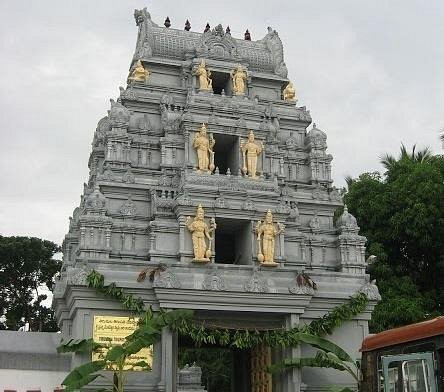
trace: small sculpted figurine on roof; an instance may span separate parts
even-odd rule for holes
[[[139,81],[144,82],[148,79],[150,75],[150,71],[147,69],[145,69],[141,61],[142,60],[138,60],[135,67],[131,73],[131,74],[128,79],[128,80],[133,81]]]

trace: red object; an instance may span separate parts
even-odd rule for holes
[[[379,348],[391,346],[403,343],[422,339],[439,335],[444,335],[444,315],[433,319],[405,326],[385,331],[365,338],[360,349],[361,352],[371,351]]]

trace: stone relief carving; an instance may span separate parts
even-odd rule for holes
[[[127,201],[124,202],[119,209],[119,211],[122,215],[129,216],[134,216],[136,212],[136,205],[133,201],[132,199],[132,195],[130,194],[128,197]]]
[[[242,153],[243,161],[243,166],[242,170],[244,174],[252,178],[257,178],[257,163],[259,155],[263,152],[264,147],[262,142],[259,143],[255,142],[255,136],[252,130],[251,132],[250,130],[247,142],[241,139],[240,144],[240,148]]]
[[[90,272],[89,268],[86,264],[79,267],[68,267],[67,270],[67,284],[69,285],[82,286],[86,286],[87,284],[87,277]]]
[[[275,266],[278,264],[274,261],[275,243],[275,237],[280,234],[284,232],[285,228],[282,224],[278,223],[276,228],[273,222],[273,216],[270,210],[268,210],[265,218],[264,222],[260,221],[257,222],[256,229],[258,245],[258,253],[257,258],[260,263],[265,266]]]
[[[199,64],[193,72],[193,75],[196,75],[198,79],[199,83],[199,90],[204,91],[212,91],[212,84],[211,73],[208,69],[207,71],[205,60],[202,59]]]
[[[312,232],[316,233],[320,231],[321,225],[319,217],[317,212],[315,212],[314,216],[310,219],[309,226]]]
[[[216,269],[210,269],[205,277],[203,282],[202,285],[202,289],[210,291],[224,291],[226,290],[226,286],[225,281],[221,273]]]
[[[255,209],[254,204],[249,196],[248,195],[243,203],[242,208],[245,210],[250,211],[254,211]]]
[[[365,294],[369,300],[378,301],[382,299],[378,288],[376,284],[376,280],[372,280],[371,282],[367,282],[360,288],[358,292],[361,293]]]
[[[132,68],[132,70],[128,78],[128,82],[146,82],[148,79],[150,75],[150,71],[146,68],[143,65],[141,60],[139,59]]]
[[[259,293],[266,293],[270,292],[270,288],[266,279],[263,278],[261,273],[255,268],[254,267],[253,272],[253,273],[250,279],[244,284],[244,288],[246,292]]]
[[[164,288],[181,288],[181,284],[174,272],[169,269],[166,269],[166,270],[162,272],[154,277],[153,287]]]
[[[296,92],[295,94],[295,89],[292,82],[289,82],[283,91],[283,95],[282,93],[283,99],[284,101],[291,102],[295,100]]]
[[[144,114],[137,122],[137,127],[139,130],[140,131],[144,133],[149,133],[151,130],[151,123],[149,119],[148,114]]]
[[[185,224],[186,224],[187,228],[192,235],[193,248],[194,252],[194,257],[193,261],[198,262],[209,262],[212,255],[211,249],[214,238],[214,232],[216,228],[216,223],[214,218],[211,218],[209,226],[204,219],[204,210],[200,204],[197,208],[196,215],[192,220],[191,217],[187,217]],[[205,238],[209,240],[207,245]]]
[[[108,112],[108,115],[111,127],[116,128],[123,128],[127,129],[129,125],[130,117],[130,111],[126,107],[121,104],[120,99],[117,102],[111,99],[111,108]]]
[[[122,181],[126,183],[135,183],[135,177],[130,168],[129,168],[122,177]]]
[[[269,49],[272,54],[274,61],[274,72],[281,77],[286,78],[288,74],[288,70],[284,61],[283,52],[283,47],[282,42],[277,32],[270,27],[268,27],[268,32],[266,36],[261,40],[265,47]]]

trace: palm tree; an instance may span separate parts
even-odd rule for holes
[[[388,172],[398,161],[407,160],[416,163],[421,163],[426,161],[432,157],[432,154],[429,147],[427,147],[421,150],[416,151],[416,145],[413,145],[411,154],[408,152],[404,144],[401,144],[400,153],[397,159],[393,156],[389,154],[385,154],[381,159],[381,163],[385,168]],[[444,134],[442,136],[444,139]]]

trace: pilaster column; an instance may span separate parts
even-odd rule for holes
[[[282,379],[283,384],[282,387],[282,392],[300,392],[300,388],[302,380],[301,373],[301,369],[295,369],[285,372]],[[283,359],[297,358],[301,356],[301,350],[300,345],[295,348],[283,348]],[[285,319],[286,329],[289,330],[299,325],[299,316],[296,314],[288,314]]]

